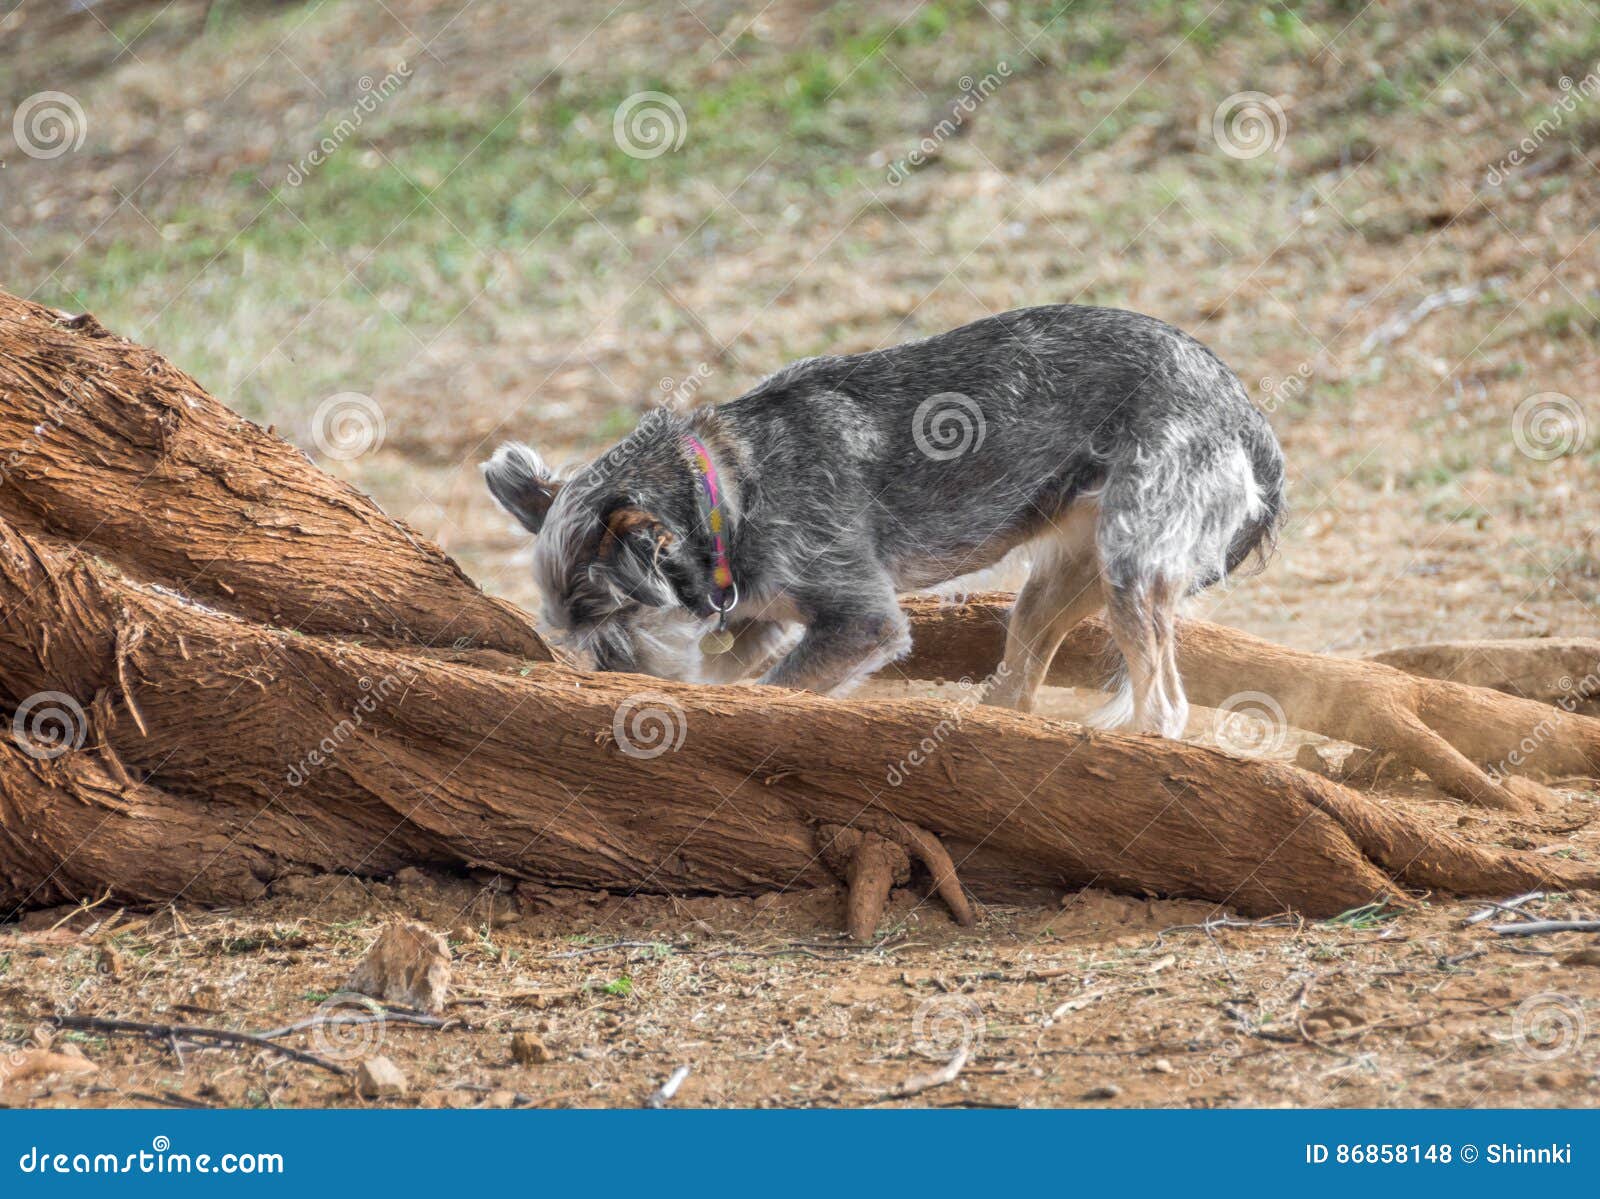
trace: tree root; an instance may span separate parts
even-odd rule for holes
[[[1179,667],[1190,699],[1226,713],[1243,703],[1258,712],[1274,704],[1289,725],[1393,754],[1401,763],[1425,773],[1447,794],[1477,805],[1527,813],[1546,792],[1532,777],[1568,777],[1600,772],[1600,720],[1494,690],[1412,675],[1379,662],[1335,657],[1275,645],[1240,631],[1201,621],[1183,621],[1179,633]],[[975,679],[993,670],[1002,653],[1010,595],[988,594],[955,605],[917,599],[906,604],[913,622],[913,652],[895,666],[908,679]],[[1059,650],[1045,681],[1058,685],[1096,688],[1104,683],[1111,642],[1104,623],[1092,618],[1075,628]]]
[[[1402,647],[1369,655],[1368,660],[1395,667],[1410,674],[1503,692],[1517,697],[1563,707],[1567,711],[1600,698],[1600,638],[1539,638],[1441,642]]]

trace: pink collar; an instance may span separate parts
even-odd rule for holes
[[[685,434],[683,439],[701,483],[705,523],[712,540],[713,555],[712,586],[710,601],[711,609],[721,615],[720,627],[725,626],[727,613],[738,601],[737,587],[734,582],[727,545],[727,519],[723,508],[716,465],[705,445],[692,434]]]

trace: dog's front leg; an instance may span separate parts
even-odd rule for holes
[[[889,607],[849,611],[823,610],[808,623],[800,642],[761,679],[762,683],[829,694],[842,694],[885,665],[903,656],[910,649],[909,621],[890,598]]]

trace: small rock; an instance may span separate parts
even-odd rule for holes
[[[1090,1101],[1115,1099],[1121,1095],[1122,1091],[1121,1087],[1113,1083],[1105,1083],[1094,1087],[1084,1093],[1083,1098]]]
[[[407,1078],[391,1059],[383,1056],[362,1059],[357,1071],[357,1090],[363,1096],[369,1098],[383,1098],[404,1095],[407,1089]]]
[[[498,1090],[490,1093],[486,1098],[484,1103],[485,1107],[500,1109],[509,1108],[515,1105],[517,1098],[516,1092],[507,1090]]]
[[[477,933],[470,925],[462,924],[453,928],[448,936],[450,940],[463,945],[470,945],[475,943],[480,939]]]
[[[406,866],[397,871],[393,877],[393,882],[398,885],[405,886],[421,885],[427,882],[427,876],[421,870],[413,866]]]
[[[1172,1063],[1167,1058],[1158,1058],[1152,1064],[1152,1070],[1158,1073],[1170,1075],[1174,1073],[1175,1069]]]
[[[447,996],[451,971],[448,947],[441,936],[420,924],[395,922],[384,928],[350,978],[345,989],[388,1002],[435,1013],[443,1009]]]
[[[600,1050],[591,1046],[584,1046],[577,1051],[577,1055],[581,1060],[590,1061],[600,1058],[602,1054]]]
[[[514,1061],[520,1064],[543,1064],[553,1060],[553,1055],[543,1040],[535,1033],[523,1031],[514,1033],[511,1042],[511,1054]]]

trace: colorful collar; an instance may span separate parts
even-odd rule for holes
[[[726,537],[727,520],[724,516],[716,466],[709,452],[702,442],[691,434],[685,434],[683,440],[700,481],[704,504],[706,525],[711,535],[713,553],[712,588],[710,599],[711,609],[721,615],[720,626],[725,625],[727,613],[738,601],[737,587],[734,582]]]

